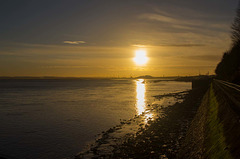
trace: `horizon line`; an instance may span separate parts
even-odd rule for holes
[[[182,75],[166,76],[159,76],[143,75],[139,76],[123,77],[125,76],[121,77],[109,77],[111,76],[105,77],[96,77],[98,76],[94,77],[89,77],[85,76],[81,77],[67,76],[0,76],[0,79],[5,79],[3,78],[7,79],[7,78],[11,79],[15,79],[19,78],[24,79],[91,79],[95,78],[102,79],[119,79],[123,78],[127,79],[142,78],[170,78],[185,77],[189,77],[206,76],[215,76],[214,74],[212,75],[204,75],[198,74],[200,75]]]

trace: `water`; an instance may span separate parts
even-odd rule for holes
[[[10,156],[14,158],[25,159],[61,158],[74,156],[77,153],[88,143],[93,140],[95,135],[119,123],[119,119],[128,119],[144,111],[146,105],[156,102],[152,96],[173,92],[183,91],[191,88],[191,83],[187,82],[164,81],[156,83],[151,80],[127,80],[61,80],[6,80],[0,82],[0,126],[0,155]]]

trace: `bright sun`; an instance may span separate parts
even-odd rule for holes
[[[143,65],[147,63],[148,61],[148,57],[146,55],[146,51],[144,50],[136,50],[135,53],[135,57],[133,58],[134,62],[138,65]]]

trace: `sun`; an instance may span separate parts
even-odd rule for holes
[[[145,65],[148,61],[148,57],[146,55],[146,51],[144,50],[136,50],[135,53],[135,57],[133,59],[137,66],[138,65]]]

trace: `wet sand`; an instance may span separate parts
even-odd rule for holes
[[[153,104],[147,106],[145,111],[131,119],[127,120],[120,120],[120,124],[96,136],[96,140],[83,151],[76,156],[75,159],[88,158],[176,158],[182,142],[186,134],[186,132],[194,116],[199,105],[204,92],[204,90],[190,90],[192,91],[181,92],[155,96],[156,100]]]

